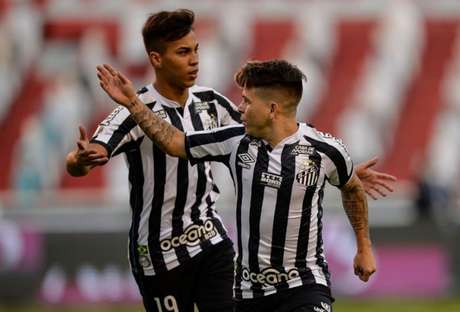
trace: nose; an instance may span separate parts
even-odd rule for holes
[[[198,52],[194,52],[191,54],[190,63],[193,67],[194,66],[198,65],[199,61],[199,56]]]
[[[245,111],[245,105],[244,101],[241,101],[238,106],[238,108],[237,106],[239,112],[243,114]]]

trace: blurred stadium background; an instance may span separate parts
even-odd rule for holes
[[[330,191],[325,204],[325,243],[332,273],[333,289],[338,300],[335,311],[460,311],[460,197],[460,0],[337,0],[333,1],[269,0],[246,1],[202,0],[198,1],[110,0],[0,0],[0,267],[0,311],[141,311],[137,288],[130,275],[125,252],[129,222],[127,172],[122,159],[115,159],[85,178],[75,179],[66,174],[64,160],[66,153],[75,146],[80,123],[93,132],[98,122],[115,107],[98,87],[94,65],[106,62],[121,68],[139,87],[152,80],[153,74],[145,56],[140,29],[149,13],[163,9],[190,8],[198,15],[195,29],[200,40],[200,84],[214,87],[238,103],[239,93],[232,81],[233,72],[247,59],[285,58],[298,65],[308,76],[299,118],[344,139],[356,163],[379,155],[379,169],[398,176],[396,191],[385,199],[370,202],[370,220],[378,264],[378,272],[368,284],[362,284],[354,277],[351,264],[354,253],[353,235],[341,208],[338,191]],[[223,195],[219,205],[230,230],[234,230],[232,205],[233,187],[222,168],[216,167]]]

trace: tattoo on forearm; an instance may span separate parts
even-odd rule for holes
[[[342,199],[344,208],[346,213],[355,232],[355,233],[364,232],[365,237],[369,237],[368,226],[368,211],[367,202],[364,191],[361,184],[357,184],[345,192],[342,193]]]
[[[168,144],[171,143],[174,136],[179,130],[159,117],[151,110],[138,99],[131,103],[132,104],[130,108],[131,115],[135,122],[139,125],[146,135],[156,143],[162,150],[167,151]]]

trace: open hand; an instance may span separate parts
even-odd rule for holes
[[[369,196],[375,200],[378,199],[378,195],[385,197],[389,193],[394,191],[394,190],[390,183],[394,182],[397,180],[394,176],[371,169],[378,161],[378,157],[371,158],[372,159],[360,164],[356,166],[356,173],[363,185],[365,191]]]
[[[113,68],[109,64],[97,65],[97,75],[99,79],[100,85],[105,92],[117,103],[126,107],[135,99],[136,95],[135,90],[131,81],[118,71]]]
[[[76,144],[78,148],[75,155],[76,162],[80,165],[93,167],[105,164],[108,160],[108,157],[104,154],[101,153],[96,150],[89,148],[90,144],[85,130],[82,126],[79,126],[80,137]]]

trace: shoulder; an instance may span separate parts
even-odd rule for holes
[[[149,85],[143,86],[142,88],[138,89],[136,93],[141,101],[145,103],[148,107],[153,108],[159,101],[158,97],[154,91],[153,93],[153,88],[151,84]]]
[[[222,105],[223,104],[231,102],[224,96],[221,93],[210,87],[200,86],[196,85],[192,87],[191,88],[191,92],[202,101],[217,101],[217,103]]]
[[[348,156],[348,152],[346,147],[342,140],[326,132],[323,132],[315,128],[311,125],[303,123],[299,125],[303,128],[301,132],[304,139],[317,149],[324,152],[339,152]]]

